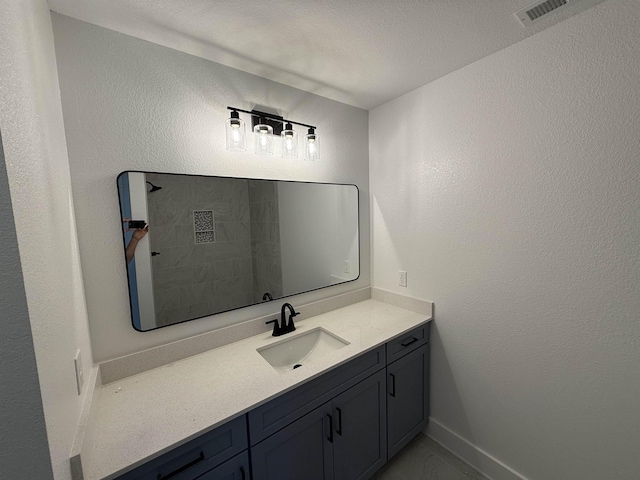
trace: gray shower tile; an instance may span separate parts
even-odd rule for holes
[[[236,241],[240,241],[244,240],[250,242],[251,239],[249,222],[243,221],[234,221],[233,225],[235,236]]]
[[[151,249],[155,251],[167,247],[172,247],[176,246],[175,232],[174,228],[165,226],[155,226],[152,224],[150,224],[148,233],[150,241]]]
[[[201,303],[206,300],[210,290],[210,284],[206,283],[198,283],[200,284],[183,285],[183,286],[166,289],[159,289],[158,292],[166,303],[175,307],[193,305],[191,304]]]
[[[234,277],[233,260],[221,260],[223,261],[218,261],[214,263],[215,278],[216,280]]]
[[[240,258],[231,260],[232,266],[233,276],[252,275],[252,260],[249,256],[248,258]]]
[[[212,207],[216,221],[229,221],[233,219],[232,213],[232,205],[228,203],[215,203]]]
[[[190,246],[195,244],[194,230],[192,225],[177,225],[173,227],[174,231],[175,245],[178,246]]]
[[[280,231],[279,224],[277,223],[268,223],[267,226],[267,230],[268,232],[267,237],[267,241],[270,243],[279,244],[280,242]]]
[[[183,306],[177,307],[170,308],[164,312],[164,320],[166,325],[168,325],[179,322],[193,319],[195,317],[192,311],[191,306]]]
[[[244,244],[237,242],[227,242],[213,245],[211,249],[207,250],[206,257],[209,261],[216,261],[233,259],[246,258],[251,255],[251,244]]]
[[[166,288],[177,287],[181,285],[195,282],[193,267],[188,266],[186,267],[182,267],[166,269],[154,269],[153,274],[153,281],[154,287],[162,289]]]
[[[190,318],[196,318],[206,316],[212,314],[208,301],[203,302],[188,306],[188,313],[193,317]]]
[[[192,275],[193,283],[197,283],[210,282],[216,279],[214,265],[213,263],[203,263],[192,267]]]
[[[215,237],[217,243],[226,242],[231,242],[235,240],[235,231],[233,227],[233,223],[225,222],[215,222]]]
[[[278,205],[277,201],[270,201],[264,203],[264,213],[265,219],[264,221],[273,223],[277,223],[279,220],[278,209]]]
[[[158,267],[164,269],[196,265],[203,262],[203,252],[198,248],[201,246],[190,245],[163,249],[158,256],[154,257]]]
[[[271,261],[269,265],[268,270],[268,277],[270,282],[274,284],[282,284],[282,267],[280,262],[275,262]]]
[[[250,209],[248,203],[242,203],[238,204],[234,204],[231,206],[230,219],[233,220],[240,221],[248,223],[250,220]]]

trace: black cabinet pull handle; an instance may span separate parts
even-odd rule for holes
[[[338,425],[336,431],[337,434],[341,436],[342,436],[342,416],[341,409],[337,407],[336,406],[336,410],[338,414]]]
[[[418,338],[413,337],[411,340],[405,343],[401,343],[402,348],[403,347],[406,347],[418,341]]]
[[[389,377],[390,375],[392,381],[391,384],[391,390],[390,395],[395,398],[396,394],[395,387],[396,389],[395,375],[393,374],[389,374]]]
[[[328,438],[329,442],[333,443],[333,420],[331,415],[329,414],[327,414],[327,416],[329,420],[329,436]]]
[[[241,480],[246,480],[246,477],[245,470],[243,466],[240,466]]]
[[[192,461],[182,466],[170,473],[166,475],[158,474],[157,476],[157,480],[167,480],[174,477],[188,469],[204,460],[205,456],[203,451],[201,451],[198,457]]]

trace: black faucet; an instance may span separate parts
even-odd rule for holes
[[[266,324],[274,323],[274,327],[273,331],[272,336],[279,336],[295,331],[296,328],[294,324],[293,317],[299,314],[301,312],[296,312],[293,306],[288,303],[284,303],[281,309],[281,318],[279,324],[277,319],[271,320],[266,322]],[[288,322],[286,320],[286,310],[288,307],[290,311],[290,314]]]

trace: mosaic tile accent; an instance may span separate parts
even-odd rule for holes
[[[195,243],[198,244],[211,243],[215,243],[214,231],[206,231],[204,232],[195,232]]]
[[[196,210],[193,212],[195,236],[195,244],[215,243],[214,220],[213,210]]]
[[[214,231],[214,219],[212,210],[197,210],[193,212],[194,217],[195,231],[197,232]]]

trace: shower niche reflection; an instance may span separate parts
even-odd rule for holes
[[[123,229],[124,255],[128,276],[132,322],[135,330],[146,331],[165,326],[355,280],[359,277],[358,188],[354,185],[332,184],[126,171],[120,174],[117,180]],[[129,220],[147,223],[148,230],[129,226]]]

